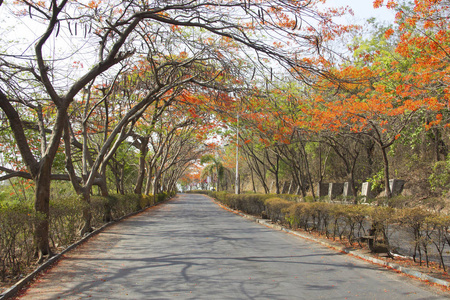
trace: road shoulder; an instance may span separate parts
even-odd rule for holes
[[[255,222],[270,228],[288,233],[296,236],[305,239],[318,243],[332,249],[355,257],[397,272],[436,286],[445,291],[450,292],[450,283],[448,280],[437,278],[426,273],[419,268],[407,267],[388,258],[378,256],[368,250],[349,248],[337,242],[302,231],[293,230],[272,222],[270,220],[258,218],[230,208],[225,206],[211,197],[207,196],[216,204],[222,208]]]

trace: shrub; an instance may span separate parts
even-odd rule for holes
[[[446,267],[444,257],[444,249],[447,243],[449,242],[447,234],[450,227],[450,216],[446,215],[433,214],[428,216],[425,220],[426,226],[425,225],[426,231],[425,229],[426,236],[429,242],[434,245],[438,253],[439,261],[439,266],[443,268],[444,272],[446,271]]]
[[[429,242],[426,236],[425,231],[425,222],[432,214],[429,212],[420,208],[408,208],[401,211],[400,219],[400,223],[407,231],[411,232],[413,236],[414,249],[413,258],[416,262],[417,252],[419,255],[419,264],[422,265],[422,251],[424,252],[427,265],[428,265],[428,248]]]
[[[370,207],[363,205],[345,205],[343,211],[345,217],[345,221],[347,225],[348,236],[347,237],[350,243],[351,243],[356,239],[364,235],[365,235],[364,222],[367,218],[370,213],[371,209]]]
[[[0,205],[0,275],[3,281],[7,276],[11,277],[21,273],[25,265],[29,264],[34,253],[33,232],[33,225],[38,217],[33,211],[31,203],[25,202],[18,202],[8,203],[2,202]]]
[[[139,200],[140,196],[141,195],[131,194],[124,195],[118,194],[117,194],[113,196],[116,200],[116,201],[115,205],[111,207],[114,218],[115,219],[119,218],[130,213],[140,210]]]
[[[134,194],[122,195],[115,194],[107,197],[97,196],[91,196],[89,204],[81,200],[79,196],[73,195],[62,197],[53,197],[50,203],[50,228],[49,236],[53,247],[64,247],[74,242],[79,236],[79,232],[84,223],[83,216],[83,211],[88,208],[91,214],[91,226],[99,227],[106,221],[110,221],[139,210],[155,203],[155,197],[148,195],[143,196]],[[5,200],[0,201],[0,277],[3,281],[7,277],[15,276],[21,273],[25,265],[30,265],[35,253],[33,225],[40,216],[36,215],[31,202]],[[156,202],[160,202],[175,194],[171,192],[158,194],[156,198]]]
[[[288,207],[286,211],[285,219],[287,220],[291,227],[296,228],[303,228],[307,231],[309,216],[310,216],[309,209],[309,203],[294,203],[294,204]]]
[[[345,235],[350,242],[356,241],[361,242],[361,237],[366,236],[367,226],[371,226],[369,233],[373,242],[368,245],[373,249],[384,249],[392,253],[390,237],[394,231],[393,228],[399,224],[408,231],[413,233],[415,250],[414,259],[418,252],[421,260],[423,251],[428,262],[428,246],[434,245],[440,256],[440,264],[445,268],[442,256],[445,247],[450,241],[447,237],[447,231],[450,227],[450,217],[430,212],[430,208],[438,212],[441,206],[441,201],[431,201],[426,210],[422,208],[409,208],[397,209],[387,206],[374,206],[351,204],[342,204],[319,202],[294,202],[272,195],[251,194],[237,195],[224,192],[211,192],[210,195],[222,203],[232,208],[241,210],[254,215],[266,214],[273,221],[287,221],[291,227],[307,230],[317,230],[329,236],[331,231],[334,239],[339,236],[341,240]],[[399,202],[403,202],[403,198],[398,198]],[[296,198],[287,198],[291,200]]]
[[[408,206],[408,205],[411,201],[409,197],[407,197],[400,195],[395,196],[391,197],[393,198],[387,199],[387,204],[389,207],[398,208],[404,208]]]
[[[140,205],[142,209],[146,207],[153,206],[154,204],[154,198],[152,194],[147,195],[143,194],[142,194],[140,198]]]
[[[302,202],[302,197],[298,195],[288,194],[281,194],[279,195],[273,195],[271,196],[276,196],[283,199],[287,200],[291,202]]]
[[[307,196],[305,196],[303,200],[305,202],[315,202],[315,200],[313,196],[309,195]]]
[[[216,191],[211,191],[207,193],[206,194],[216,199],[220,202],[226,205],[227,205],[227,199],[228,193],[223,191],[218,192]]]
[[[332,224],[333,238],[334,240],[338,235],[341,240],[343,236],[346,228],[346,224],[344,220],[345,216],[345,206],[343,205],[332,205],[329,212],[330,214],[330,220],[331,218],[330,224]]]
[[[168,198],[168,194],[165,192],[161,192],[163,193],[158,193],[156,196],[156,203],[158,203],[162,202]]]
[[[290,201],[284,199],[278,198],[272,198],[265,200],[264,203],[266,207],[266,212],[268,216],[271,220],[275,222],[280,221],[284,221],[285,219],[285,214],[289,212],[289,210],[290,206],[294,205],[294,203]]]
[[[113,196],[104,197],[102,196],[90,196],[90,202],[89,207],[90,205],[91,221],[91,226],[95,227],[99,227],[106,221],[110,221],[114,218],[113,213],[113,209],[117,204],[117,199]]]
[[[209,196],[214,198],[218,201],[227,206],[234,209],[236,208],[236,205],[234,201],[232,200],[236,200],[231,196],[233,195],[226,192],[220,191],[222,192],[212,191],[206,193],[202,193],[209,195]]]
[[[238,209],[246,213],[261,216],[265,210],[266,206],[265,204],[265,200],[268,199],[269,195],[257,194],[243,194],[241,195],[234,195],[235,200],[237,203],[237,209]]]
[[[82,214],[83,210],[86,206],[86,203],[83,203],[79,197],[75,196],[71,196],[66,198],[62,198],[52,199],[50,203],[50,238],[54,247],[58,247],[62,245],[66,245],[71,243],[76,240],[80,229],[82,225],[83,218]]]
[[[331,216],[330,212],[333,205],[333,204],[322,202],[314,202],[312,203],[308,203],[308,209],[304,211],[307,212],[310,216],[312,220],[313,224],[313,230],[321,231],[321,232],[326,234],[328,237],[328,227]]]
[[[391,249],[390,236],[392,232],[391,228],[393,224],[397,223],[399,219],[399,214],[400,210],[389,207],[376,206],[371,210],[369,212],[369,216],[371,223],[370,235],[374,237],[374,247],[380,245],[386,247],[389,252]]]
[[[450,157],[449,155],[446,161],[439,161],[434,164],[432,173],[429,177],[429,182],[431,186],[432,190],[440,193],[444,196],[447,195],[450,188]]]

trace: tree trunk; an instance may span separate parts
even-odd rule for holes
[[[367,157],[368,164],[367,169],[367,173],[366,177],[370,177],[372,175],[373,171],[374,157],[375,144],[372,139],[367,139],[366,143],[364,143]]]
[[[142,189],[146,173],[146,158],[148,151],[148,146],[149,138],[146,138],[141,141],[140,146],[139,167],[139,171],[138,176],[136,180],[136,185],[134,191],[135,194],[142,194]]]
[[[355,186],[354,177],[352,174],[351,178],[348,183],[349,183],[352,193],[353,198],[353,202],[355,205],[358,204],[357,189]]]
[[[110,163],[110,168],[115,180],[116,192],[117,193],[123,194],[122,189],[123,191],[121,182],[122,181],[121,172],[122,169],[119,163],[114,161],[115,162]]]
[[[437,128],[433,128],[434,139],[434,143],[435,149],[434,148],[436,162],[437,161],[445,160],[448,154],[448,148],[445,143],[442,137],[441,131]]]
[[[276,190],[276,194],[280,194],[280,190],[279,175],[279,157],[277,154],[276,159],[276,168],[274,173],[275,177]]]
[[[216,163],[216,172],[217,176],[216,187],[216,191],[219,191],[220,175],[219,177],[219,167],[217,163],[218,162],[214,162]]]
[[[144,165],[143,167],[140,162],[139,171],[139,172],[138,176],[136,180],[136,184],[134,189],[134,193],[139,195],[142,194],[142,190],[145,177],[146,173],[145,162],[144,160]]]
[[[155,198],[156,201],[156,196],[159,192],[159,186],[158,182],[160,177],[160,173],[159,175],[157,170],[155,174],[155,176],[153,182],[153,195]]]
[[[100,190],[101,196],[107,198],[109,197],[109,192],[107,186],[107,182],[105,173],[103,174],[101,174],[101,180],[98,186]],[[109,222],[113,220],[113,218],[110,204],[108,202],[105,206],[104,214],[103,217],[103,221],[105,222]],[[87,215],[85,216],[91,218],[91,216]],[[89,222],[85,222],[88,223],[89,226],[90,224],[90,219]],[[90,205],[90,200],[89,203]]]
[[[125,195],[125,165],[122,165],[120,171],[120,193],[121,195]]]
[[[82,199],[85,205],[84,204],[83,211],[83,219],[84,223],[80,233],[81,237],[87,233],[92,232],[91,222],[92,218],[91,207],[90,190],[85,188],[83,188]]]
[[[256,193],[256,188],[254,180],[254,177],[253,170],[254,169],[250,168],[251,175],[252,187],[253,192]]]
[[[149,163],[148,170],[148,172],[146,184],[145,195],[149,195],[151,190],[152,176],[152,167]]]
[[[349,185],[350,183],[351,187],[351,188],[354,200],[354,204],[358,204],[358,200],[357,195],[358,190],[355,185],[355,175],[356,159],[352,165],[351,169]]]
[[[305,175],[307,178],[308,183],[310,188],[311,188],[311,193],[314,200],[314,202],[316,198],[315,196],[314,187],[311,173],[309,164],[308,155],[307,151],[306,151],[304,143],[300,140],[300,147],[301,151],[303,154],[304,160],[303,158],[304,169],[306,173]],[[299,181],[302,191],[302,196],[305,197],[306,195],[307,188],[306,187],[305,179],[303,177],[301,173],[300,175],[300,183]]]
[[[383,155],[384,171],[384,175],[385,189],[385,193],[387,198],[390,199],[392,195],[391,192],[389,182],[389,163],[385,147],[381,147],[382,157]]]
[[[39,163],[36,159],[30,149],[19,114],[12,105],[10,101],[0,89],[0,109],[3,110],[7,117],[22,158],[32,176],[36,186],[34,207],[37,214],[38,218],[35,224],[35,242],[37,249],[37,254],[39,258],[39,262],[43,262],[43,255],[52,255],[49,245],[49,210],[50,190],[52,165],[59,146],[66,120],[66,114],[67,106],[63,105],[60,106],[56,117],[55,124],[52,131],[52,135],[48,143],[44,153]]]
[[[36,188],[35,197],[35,201],[34,206],[36,211],[38,215],[35,225],[35,242],[37,247],[38,255],[38,262],[40,263],[44,260],[44,256],[47,255],[51,256],[52,254],[49,245],[49,211],[50,189],[51,179],[50,181],[51,165],[52,164],[49,163],[42,165],[38,176],[35,181]]]

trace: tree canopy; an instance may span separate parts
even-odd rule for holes
[[[75,192],[85,204],[83,233],[90,230],[90,199],[95,185],[105,197],[113,190],[120,193],[155,194],[177,188],[177,182],[201,184],[205,179],[199,169],[216,180],[216,189],[232,189],[235,184],[257,191],[300,194],[314,198],[321,195],[317,185],[325,181],[348,181],[356,203],[359,183],[370,180],[384,187],[386,198],[392,197],[389,180],[398,174],[397,157],[408,163],[408,156],[395,154],[402,152],[411,154],[409,158],[426,163],[425,170],[445,189],[447,177],[437,172],[436,163],[447,159],[450,97],[449,80],[449,41],[448,0],[421,0],[414,3],[374,0],[374,8],[385,6],[397,12],[394,24],[369,23],[371,34],[362,33],[362,27],[352,24],[335,24],[334,19],[352,12],[349,8],[332,8],[322,5],[323,1],[235,1],[231,0],[197,1],[74,1],[68,0],[20,1],[1,3],[11,16],[36,29],[33,34],[20,35],[18,24],[4,40],[0,54],[0,143],[4,149],[0,167],[0,180],[12,180],[17,177],[32,181],[35,211],[45,216],[36,223],[36,243],[40,257],[51,253],[48,236],[50,187],[53,180],[69,180]],[[234,182],[232,177],[249,179]],[[426,154],[432,148],[433,158]]]

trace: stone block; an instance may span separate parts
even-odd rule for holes
[[[345,182],[343,188],[343,196],[345,197],[349,197],[353,196],[353,192],[350,182]]]
[[[322,183],[318,184],[318,189],[317,187],[318,195],[319,197],[323,197],[328,195],[329,187],[329,183]]]
[[[396,179],[393,179],[389,180],[389,185],[391,192],[392,196],[395,196],[401,194],[403,190],[405,183],[405,181],[403,180]]]
[[[361,195],[362,196],[367,198],[365,199],[370,199],[374,198],[374,196],[371,189],[371,183],[369,182],[365,182],[362,184]]]
[[[331,200],[332,200],[338,196],[342,195],[343,193],[343,191],[344,183],[331,183],[330,182],[328,191],[328,195],[330,199]]]

